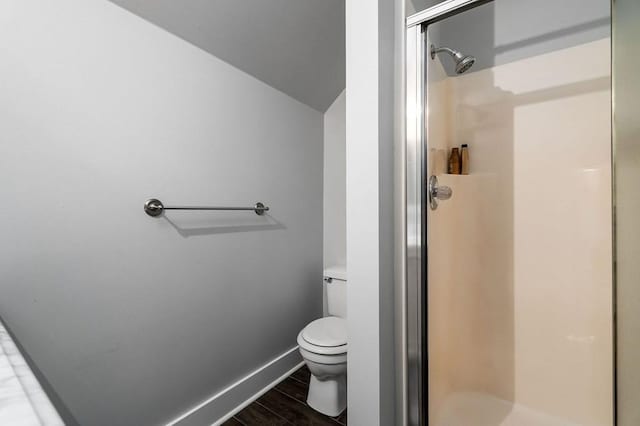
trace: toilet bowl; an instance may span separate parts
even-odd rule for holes
[[[338,416],[346,407],[347,340],[346,305],[346,271],[340,267],[325,269],[324,280],[327,284],[326,288],[327,300],[327,312],[329,316],[312,321],[298,334],[297,341],[300,352],[311,373],[307,403],[314,409],[328,416]]]
[[[347,340],[346,335],[346,321],[338,317],[325,317],[312,322],[299,333],[297,340],[300,352],[311,373],[307,402],[309,406],[322,413],[331,416],[338,416],[346,407]]]

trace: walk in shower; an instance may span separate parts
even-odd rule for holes
[[[439,426],[556,426],[579,425],[606,426],[615,424],[614,277],[612,185],[612,110],[610,5],[603,1],[540,2],[448,0],[408,18],[406,37],[406,152],[408,424]],[[452,173],[450,165],[451,150],[467,145],[469,157],[469,174]]]

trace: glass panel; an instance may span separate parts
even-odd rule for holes
[[[428,268],[428,404],[430,425],[525,425],[552,426],[613,424],[613,365],[611,157],[610,12],[607,2],[576,0],[563,2],[498,0],[427,27],[427,46],[452,48],[425,58],[427,86],[426,147],[428,174],[438,176],[439,185],[451,187],[453,195],[427,214]],[[470,160],[468,175],[447,173],[451,149],[467,143]],[[476,58],[472,67],[458,75],[470,61],[469,54]]]
[[[638,188],[640,181],[640,121],[637,116],[640,109],[640,82],[638,78],[640,66],[639,48],[640,44],[640,3],[636,0],[616,0],[614,4],[613,27],[614,42],[613,47],[615,137],[614,141],[616,176],[616,240],[617,314],[617,345],[618,422],[619,426],[635,426],[640,424],[640,339],[640,287],[637,280],[640,275],[640,228],[638,221],[640,206],[640,192]]]

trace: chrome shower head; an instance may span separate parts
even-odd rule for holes
[[[447,53],[454,59],[455,63],[455,71],[457,74],[461,74],[469,70],[475,62],[476,58],[470,55],[465,55],[458,51],[447,47],[441,47],[437,48],[433,45],[431,45],[431,58],[435,59],[436,54],[443,52]]]

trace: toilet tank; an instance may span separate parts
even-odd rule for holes
[[[324,274],[324,280],[326,283],[327,305],[327,314],[330,316],[335,316],[343,318],[346,318],[347,314],[347,295],[346,282],[347,278],[346,273],[346,268],[341,266],[336,266],[325,269]]]

